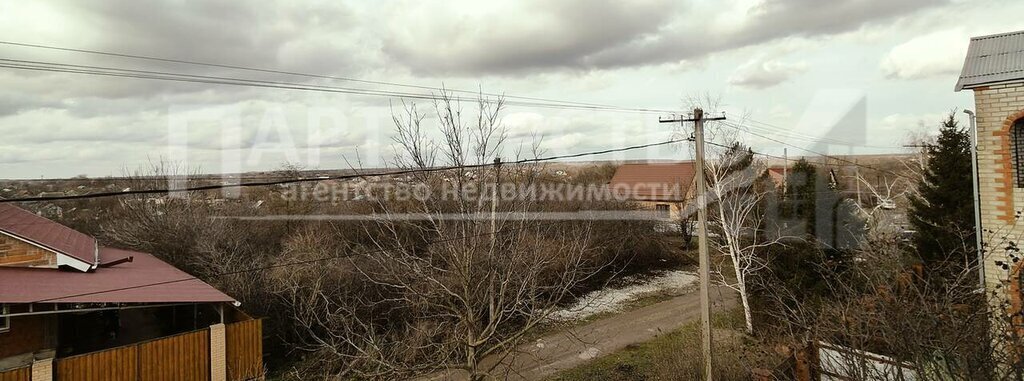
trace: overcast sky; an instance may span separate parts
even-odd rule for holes
[[[59,1],[0,1],[0,40],[413,84],[630,107],[679,110],[691,105],[690,99],[711,95],[730,119],[757,133],[785,130],[779,137],[795,146],[838,153],[899,152],[909,133],[935,128],[945,111],[973,107],[971,94],[952,91],[970,37],[1024,29],[1024,2],[1011,0],[940,1],[936,0],[778,0],[674,1],[664,0],[390,1],[305,2]],[[400,100],[356,95],[0,69],[0,178],[25,178],[118,175],[183,152],[167,148],[171,142],[187,142],[187,167],[201,171],[273,169],[288,161],[316,169],[379,164],[391,156],[392,107],[400,107]],[[658,114],[556,109],[512,105],[502,114],[514,147],[542,136],[542,147],[552,154],[579,152],[666,140],[674,128],[657,123]],[[255,73],[5,45],[0,45],[0,58],[91,65],[374,89],[422,91],[332,80]],[[607,158],[687,159],[690,151],[676,147]],[[781,153],[783,145],[744,133],[735,136],[765,153]],[[241,158],[241,165],[223,165],[224,157]],[[791,146],[790,156],[802,153]]]

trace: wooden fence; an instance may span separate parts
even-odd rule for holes
[[[205,381],[210,379],[209,330],[205,329],[102,351],[64,358],[56,359],[56,373],[54,379],[60,381],[88,381],[99,380],[128,381],[147,380],[160,381],[164,380]]]
[[[55,378],[64,381],[88,381],[100,379],[114,381],[135,381],[138,377],[138,348],[136,344],[87,354],[59,359],[55,361],[56,374]]]
[[[210,343],[209,330],[201,330],[146,342],[139,344],[140,374],[140,380],[164,381],[183,380],[205,381],[210,379]]]
[[[0,371],[0,381],[31,381],[31,366],[19,368],[2,371]]]
[[[262,354],[262,320],[252,319],[226,325],[225,349],[226,353],[227,381],[237,381],[257,379],[262,379],[263,375]]]
[[[209,328],[86,354],[56,359],[54,381],[88,381],[99,380],[122,381],[162,381],[166,380],[205,381],[211,379],[211,345]],[[262,350],[262,320],[247,320],[225,325],[224,356],[228,381],[263,379]],[[0,381],[30,381],[31,368],[23,368],[0,373]]]

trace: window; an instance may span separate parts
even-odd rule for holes
[[[7,332],[10,328],[10,318],[6,316],[0,318],[0,332]],[[0,315],[6,315],[10,312],[8,306],[4,304],[0,304]]]
[[[657,204],[655,208],[658,213],[659,217],[665,218],[669,218],[670,216],[670,206],[667,204]]]
[[[1024,118],[1016,121],[1011,129],[1011,134],[1012,156],[1011,161],[1015,178],[1015,183],[1017,188],[1024,188]]]

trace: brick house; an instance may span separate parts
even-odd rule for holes
[[[661,163],[638,163],[624,164],[618,167],[608,185],[612,192],[617,198],[630,200],[637,203],[644,209],[655,211],[660,218],[671,220],[678,220],[682,215],[684,209],[693,196],[694,189],[695,163],[691,162]]]
[[[10,204],[0,204],[0,380],[34,381],[45,380],[136,380],[145,379],[232,380],[251,379],[262,374],[262,343],[260,323],[236,309],[238,302],[206,283],[148,254],[103,246],[94,238]]]
[[[1024,238],[1024,221],[1019,216],[1024,207],[1024,31],[1013,32],[972,38],[961,74],[954,90],[970,90],[974,92],[976,118],[981,226],[987,232],[982,235],[991,251],[984,264],[985,285],[990,292],[1005,292],[1011,303],[1012,312],[1021,313],[1024,284],[1024,261],[1014,262],[1002,249],[1005,245],[1002,237],[1017,242]]]

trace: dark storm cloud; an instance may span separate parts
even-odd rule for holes
[[[759,44],[787,37],[811,37],[851,31],[867,24],[882,22],[928,7],[945,4],[948,0],[841,0],[825,2],[817,0],[768,0],[733,18],[744,21],[735,27],[717,27],[710,21],[723,10],[714,7],[676,6],[667,1],[627,2],[560,2],[558,6],[536,2],[530,10],[538,20],[548,19],[539,28],[535,19],[522,29],[504,28],[501,19],[471,21],[464,33],[452,34],[450,29],[434,28],[438,34],[427,36],[434,43],[425,43],[409,38],[385,39],[385,53],[408,66],[416,73],[477,74],[507,73],[540,68],[563,68],[570,69],[617,68],[677,62],[702,57],[708,54]]]
[[[280,67],[287,64],[283,69],[308,70],[332,67],[336,70],[349,66],[351,58],[344,54],[332,54],[331,46],[320,46],[319,60],[298,62],[282,57],[280,53],[290,45],[302,42],[307,35],[326,31],[342,34],[352,26],[352,16],[347,9],[336,6],[313,10],[302,6],[268,2],[233,2],[223,1],[182,3],[177,1],[141,2],[107,1],[103,2],[72,2],[72,6],[76,8],[107,36],[99,48],[103,50],[128,51],[139,54],[161,56],[190,60],[218,62],[228,61],[236,65]]]
[[[639,37],[656,31],[658,25],[670,19],[676,2],[665,0],[635,2],[574,0],[559,2],[530,2],[523,15],[494,15],[475,20],[450,20],[461,24],[452,29],[426,24],[418,26],[432,31],[432,35],[423,36],[418,29],[404,36],[394,35],[384,40],[384,52],[408,65],[413,71],[440,72],[454,71],[479,72],[502,72],[517,71],[531,68],[567,66],[606,47],[626,44]],[[429,43],[417,42],[415,37],[425,37]]]
[[[62,14],[76,21],[74,28],[81,28],[82,42],[54,44],[74,48],[242,66],[317,73],[327,75],[349,72],[354,67],[362,65],[363,56],[352,53],[361,41],[350,34],[358,33],[350,10],[338,3],[313,9],[284,2],[240,2],[108,1],[68,1],[52,4]],[[58,97],[92,96],[106,98],[138,98],[163,94],[199,92],[214,87],[226,94],[243,91],[237,87],[190,83],[63,74],[38,75],[34,72],[18,71],[18,75],[32,81],[23,87],[17,80],[9,81],[14,87],[37,92],[40,83],[66,80],[67,86],[52,86],[48,92]],[[5,46],[14,58],[215,76],[294,82],[309,82],[310,78],[249,72],[162,62]],[[48,41],[25,41],[46,44]]]

